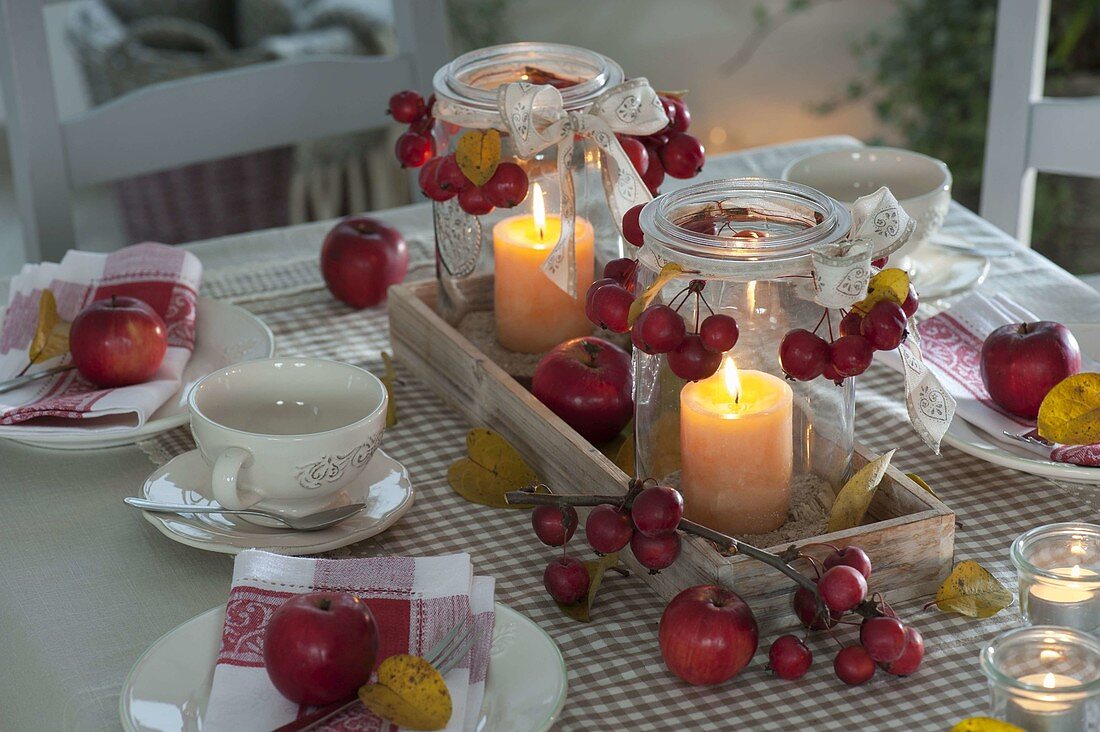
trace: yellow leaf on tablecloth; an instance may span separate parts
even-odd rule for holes
[[[895,450],[891,450],[867,464],[851,477],[838,493],[830,511],[827,527],[828,532],[840,531],[860,525],[878,486],[886,472]]]
[[[956,565],[950,574],[937,591],[934,604],[947,611],[974,618],[985,618],[990,617],[1011,604],[1013,595],[987,570],[975,561],[967,560]]]
[[[924,490],[934,497],[938,498],[938,496],[932,488],[918,475],[914,473],[906,473],[906,476]]]
[[[494,129],[468,130],[458,140],[454,154],[457,165],[467,178],[476,186],[482,186],[490,179],[498,166],[501,158],[501,140],[500,133]]]
[[[396,373],[391,356],[386,352],[382,351],[381,355],[384,365],[384,373],[381,379],[388,396],[386,421],[386,427],[392,427],[397,424],[397,410],[394,387],[396,380]]]
[[[478,428],[470,431],[467,436],[468,457],[462,458],[451,465],[447,473],[448,482],[457,493],[469,501],[497,508],[525,508],[530,506],[508,504],[504,497],[507,492],[518,490],[537,482],[536,475],[517,450],[500,435],[490,429]]]
[[[882,270],[870,278],[868,289],[868,295],[862,300],[853,304],[852,309],[865,316],[875,304],[882,300],[889,300],[900,305],[907,299],[910,279],[906,271],[896,268],[888,268]]]
[[[403,727],[416,730],[439,730],[446,726],[452,714],[452,700],[442,675],[424,658],[402,654],[388,657],[379,666],[377,683],[364,685],[359,690],[358,695],[361,702],[374,713]]]
[[[608,571],[619,564],[617,551],[594,560],[588,560],[583,562],[589,574],[589,588],[586,597],[575,603],[568,605],[558,603],[559,607],[565,615],[575,620],[583,622],[589,622],[592,607],[601,584],[603,575]]]
[[[56,299],[51,290],[43,290],[40,297],[38,309],[38,318],[34,335],[28,350],[28,359],[30,364],[41,362],[69,352],[69,332],[71,324],[61,319],[58,313]]]
[[[1038,416],[1038,432],[1041,437],[1054,442],[1070,445],[1086,445],[1100,442],[1100,373],[1079,373],[1064,379],[1048,392],[1041,405]]]
[[[662,267],[655,280],[641,295],[634,300],[629,310],[628,322],[631,326],[650,303],[660,292],[662,288],[675,278],[685,273],[683,267],[676,263],[667,263]]]
[[[1024,729],[1005,721],[988,717],[970,717],[959,722],[952,727],[950,732],[1027,732]]]

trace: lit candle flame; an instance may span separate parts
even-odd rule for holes
[[[1043,687],[1050,689],[1057,688],[1056,680],[1054,674],[1049,672],[1044,676],[1043,683]]]
[[[739,402],[741,394],[741,386],[738,371],[732,357],[727,356],[724,361],[721,369],[724,383],[728,393],[732,396],[735,403]]]
[[[1081,570],[1079,565],[1074,565],[1071,570],[1071,578],[1081,578]]]
[[[544,234],[546,222],[546,217],[542,191],[538,182],[534,182],[532,190],[532,211],[535,224],[538,231],[540,241],[544,240]]]

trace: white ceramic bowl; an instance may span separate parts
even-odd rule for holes
[[[787,165],[782,174],[783,179],[810,186],[843,203],[850,204],[860,197],[872,193],[882,186],[888,187],[908,214],[915,220],[916,226],[912,237],[895,255],[909,254],[939,231],[949,208],[951,197],[952,176],[946,164],[932,157],[903,149],[883,147],[866,147],[811,154],[793,161]]]

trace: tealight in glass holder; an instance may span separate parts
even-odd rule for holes
[[[1057,625],[1092,633],[1100,629],[1100,526],[1074,522],[1053,524],[1032,529],[1016,539],[1011,546],[1011,558],[1018,572],[1021,613],[1030,625]]]
[[[1009,630],[996,638],[981,652],[981,668],[989,681],[992,715],[1031,732],[1082,732],[1100,730],[1100,641],[1090,635],[1073,629],[1050,626],[1034,626]]]

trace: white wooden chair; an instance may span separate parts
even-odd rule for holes
[[[72,189],[200,162],[294,143],[299,141],[385,126],[388,96],[406,87],[429,92],[434,71],[449,60],[444,0],[393,0],[398,52],[395,56],[373,57],[323,56],[262,64],[149,86],[72,118],[59,120],[46,43],[43,5],[58,0],[0,0],[0,86],[4,92],[12,170],[22,225],[26,261],[55,260],[76,245],[72,212]]]
[[[1036,175],[1038,171],[1100,178],[1100,98],[1047,98],[1043,94],[1051,0],[999,0],[994,61],[980,205],[980,214],[1025,245],[1030,246]]]

